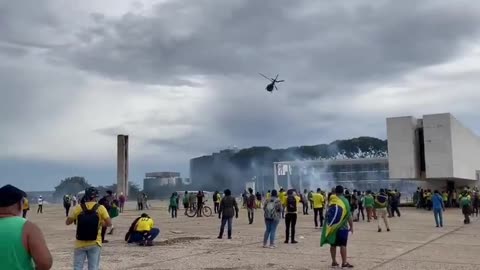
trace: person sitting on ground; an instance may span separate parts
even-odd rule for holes
[[[140,217],[135,219],[125,237],[125,241],[129,243],[137,243],[141,246],[153,246],[153,240],[160,234],[160,230],[158,228],[154,228],[154,222],[152,218],[147,214],[143,213]]]
[[[48,248],[44,237],[39,227],[33,223],[21,217],[23,205],[23,200],[26,196],[25,192],[11,185],[7,185],[0,188],[0,255],[0,269],[45,270],[51,269],[53,262],[52,257]]]

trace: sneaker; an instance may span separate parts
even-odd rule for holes
[[[387,232],[390,232],[390,230],[391,229],[387,228]]]
[[[344,263],[346,264],[342,264],[342,268],[354,268],[354,266],[348,263]]]
[[[290,242],[292,243],[290,244],[297,244],[299,242],[295,240],[294,240]]]
[[[270,246],[264,245],[263,244],[263,248],[268,248]]]
[[[333,268],[335,268],[339,267],[339,264],[334,262],[334,263],[331,264],[332,269]]]
[[[269,248],[271,249],[275,249],[277,247],[274,245],[270,245]]]
[[[290,242],[287,240],[285,240],[284,243],[287,244]]]
[[[222,236],[218,236],[217,239],[222,239],[223,237]]]
[[[378,232],[382,232],[382,229],[380,228],[378,228]]]

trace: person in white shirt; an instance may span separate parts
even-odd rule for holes
[[[76,206],[77,202],[77,197],[74,195],[71,196],[72,200],[72,206]]]
[[[38,199],[38,205],[37,214],[39,213],[43,213],[43,199],[41,195],[40,195]]]

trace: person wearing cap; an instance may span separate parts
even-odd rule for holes
[[[52,268],[53,260],[42,232],[37,225],[21,217],[23,206],[23,200],[26,196],[25,192],[11,185],[7,185],[0,188],[0,269],[23,270],[46,270]]]
[[[66,221],[66,225],[70,225],[74,223],[78,223],[77,221],[80,215],[84,213],[83,207],[89,210],[96,208],[96,213],[99,218],[98,231],[96,240],[89,241],[87,240],[76,240],[74,252],[74,270],[82,270],[86,258],[88,262],[88,270],[98,270],[99,266],[102,243],[102,227],[111,227],[111,220],[107,210],[104,206],[97,203],[98,195],[98,191],[95,187],[90,187],[85,190],[85,194],[83,198],[84,202],[76,206]],[[78,237],[79,228],[77,225],[77,239]]]

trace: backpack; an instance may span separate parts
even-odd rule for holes
[[[275,200],[272,199],[267,202],[267,203],[264,210],[264,218],[268,220],[274,220],[278,218],[278,214],[277,212]]]
[[[92,209],[89,210],[83,202],[81,205],[82,211],[77,218],[77,226],[76,239],[83,241],[93,241],[97,239],[100,223],[100,219],[97,213],[97,209],[99,208],[100,204],[95,204]]]

